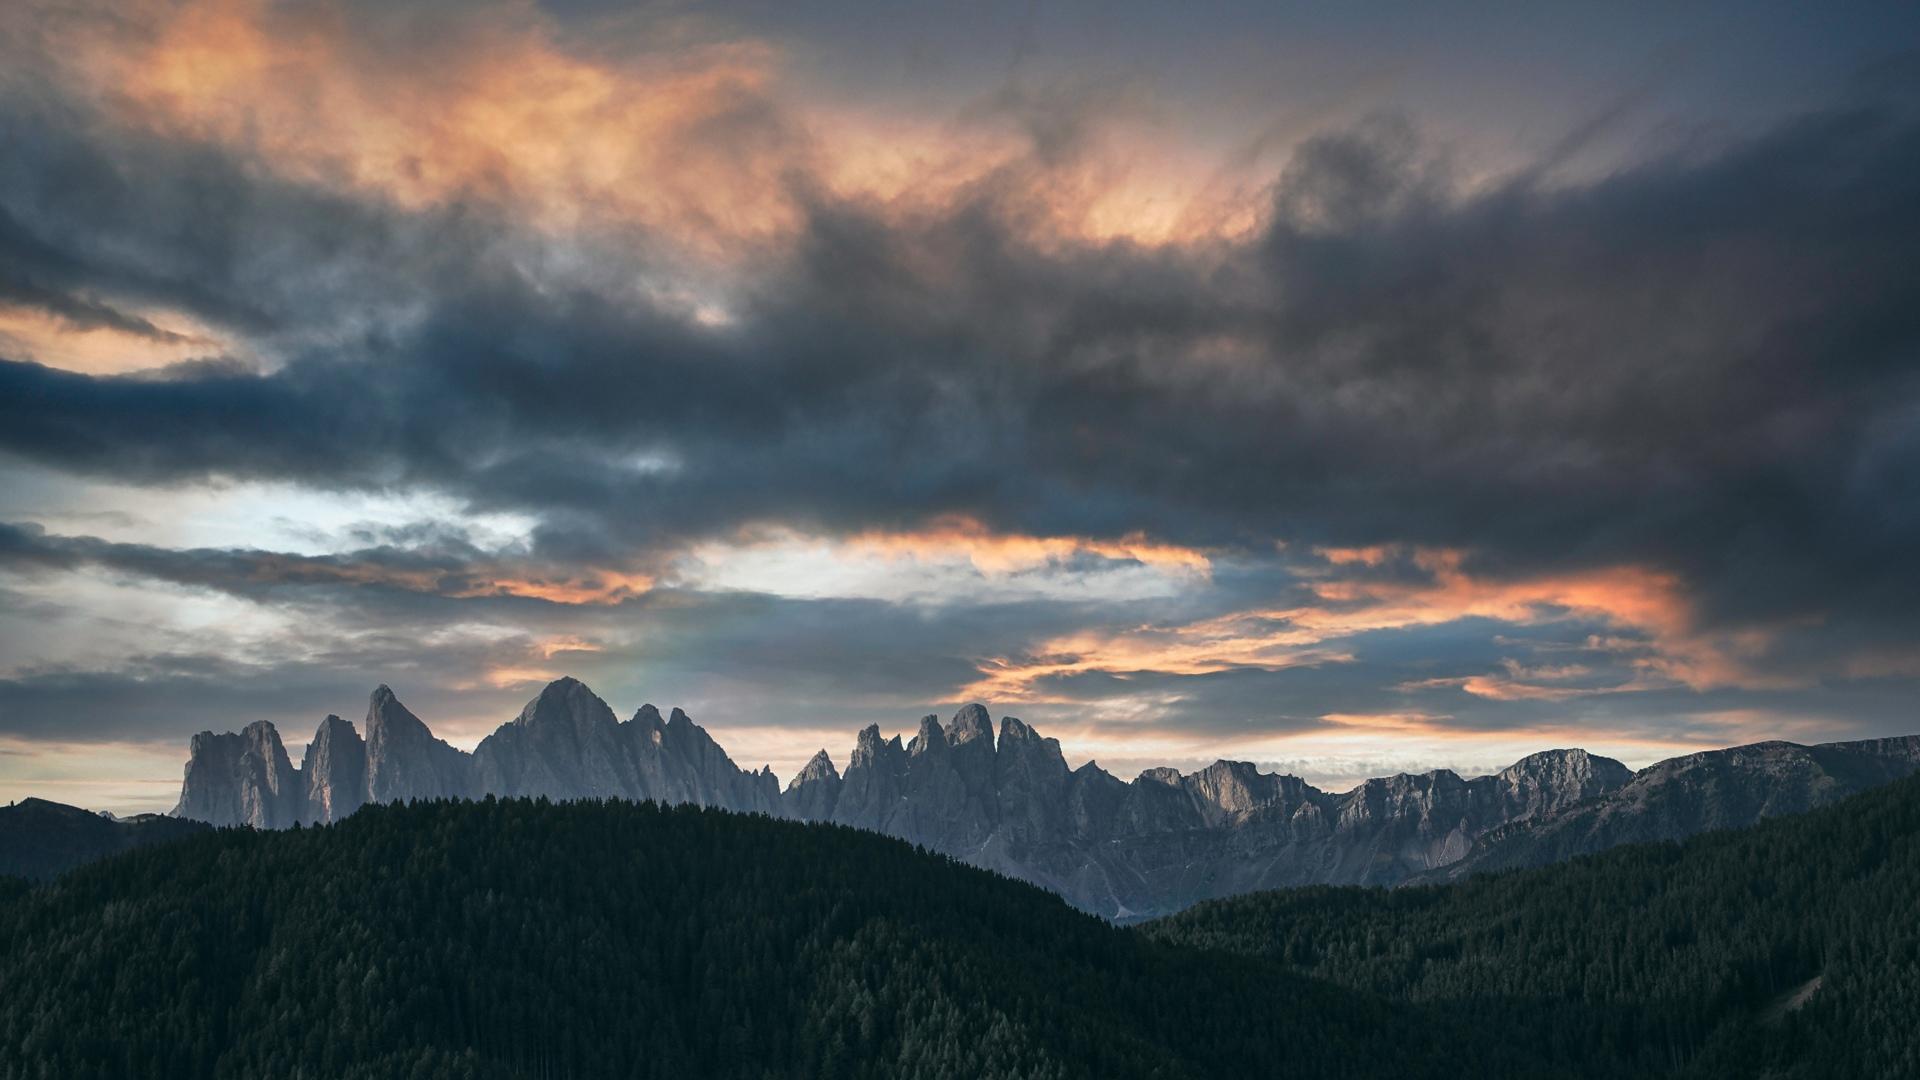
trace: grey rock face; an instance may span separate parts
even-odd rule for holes
[[[1601,816],[1616,823],[1580,844],[1535,852],[1537,862],[1620,843],[1752,822],[1759,815],[1804,809],[1920,769],[1920,738],[1809,748],[1742,748],[1661,763],[1637,775],[1618,762],[1575,749],[1538,752],[1491,776],[1463,778],[1447,770],[1373,779],[1346,793],[1325,793],[1294,777],[1265,774],[1249,763],[1221,761],[1188,776],[1171,769],[1150,769],[1128,784],[1090,763],[1068,772],[1058,745],[1015,719],[1004,720],[996,747],[983,708],[968,706],[946,728],[927,717],[910,745],[883,739],[877,726],[860,732],[845,779],[836,784],[829,759],[819,754],[789,789],[786,806],[792,816],[870,827],[1052,889],[1084,909],[1123,920],[1167,913],[1206,899],[1259,889],[1316,884],[1396,884],[1462,868],[1492,838],[1541,829],[1556,835],[1594,817],[1597,807],[1617,807]],[[1727,789],[1677,817],[1665,795],[1633,795],[1638,788],[1671,788],[1671,773],[1693,777],[1692,786]],[[1649,812],[1617,809],[1637,803],[1668,808],[1665,822],[1626,826]]]
[[[1595,756],[1578,749],[1544,751],[1527,756],[1496,775],[1507,804],[1507,814],[1513,820],[1527,820],[1561,812],[1572,806],[1626,786],[1634,778],[1631,771],[1615,760]]]
[[[255,723],[238,734],[195,736],[176,817],[267,828],[337,820],[369,801],[485,795],[649,799],[843,824],[880,831],[1053,890],[1085,910],[1122,920],[1170,913],[1199,901],[1259,889],[1316,884],[1394,884],[1546,862],[1623,843],[1672,838],[1805,810],[1920,770],[1920,736],[1812,747],[1767,743],[1675,758],[1634,774],[1618,762],[1570,749],[1535,753],[1494,775],[1464,778],[1446,770],[1373,779],[1338,795],[1242,762],[1220,761],[1189,775],[1161,767],[1124,782],[1090,762],[1070,771],[1059,744],[1014,717],[1002,719],[997,740],[986,709],[968,704],[946,724],[927,715],[908,744],[871,726],[859,733],[843,774],[821,750],[782,792],[770,770],[744,771],[685,712],[643,706],[624,724],[583,683],[561,678],[468,754],[439,740],[383,686],[371,698],[363,742],[351,723],[327,717],[295,771],[270,724]]]
[[[547,797],[555,799],[620,796],[638,798],[639,781],[632,757],[622,752],[619,725],[611,709],[581,683],[568,677],[549,684],[516,718],[479,743],[473,755],[475,784],[478,791],[510,797]]]
[[[181,799],[173,815],[222,825],[245,824],[268,829],[340,820],[368,802],[500,795],[561,799],[613,797],[706,805],[778,815],[784,812],[777,780],[769,769],[756,773],[738,769],[714,740],[679,709],[665,722],[651,705],[619,724],[608,706],[579,681],[565,677],[547,686],[516,717],[484,740],[471,755],[440,740],[383,685],[371,695],[363,740],[352,724],[330,715],[319,725],[299,770],[292,767],[272,724],[258,721],[237,734],[200,733],[192,739]]]
[[[1484,830],[1622,785],[1630,774],[1623,766],[1575,751],[1540,754],[1497,776],[1464,780],[1447,772],[1376,780],[1342,796],[1321,792],[1297,778],[1262,773],[1249,763],[1222,761],[1189,776],[1170,769],[1149,770],[1129,785],[1090,763],[1069,772],[1059,745],[1014,717],[1002,721],[997,745],[984,707],[964,707],[946,727],[926,716],[911,743],[883,739],[877,725],[860,732],[844,777],[836,777],[827,756],[818,754],[789,788],[783,803],[789,815],[878,830],[1054,890],[1087,910],[1123,919],[1177,910],[1199,900],[1259,888],[1315,883],[1395,882],[1462,856]]]
[[[1426,875],[1423,880],[1452,880],[1478,872],[1541,865],[1623,844],[1678,839],[1708,830],[1743,827],[1775,815],[1805,812],[1920,770],[1920,736],[1805,746],[1777,741],[1693,754],[1657,763],[1633,775],[1627,783],[1516,821],[1482,835],[1466,854]]]
[[[780,814],[780,790],[771,770],[753,773],[740,770],[714,739],[677,707],[670,714],[662,734],[662,771],[672,781],[662,800],[774,815]]]
[[[309,823],[328,823],[348,816],[366,802],[369,795],[367,746],[352,724],[335,715],[329,715],[324,719],[306,750],[300,770],[304,780],[304,809],[302,820]]]
[[[894,826],[894,817],[902,812],[906,797],[907,754],[898,737],[883,741],[877,725],[871,725],[859,733],[835,803],[832,820],[837,823],[900,835],[902,830]]]
[[[365,726],[368,767],[368,801],[385,803],[397,800],[469,797],[475,792],[470,756],[433,736],[427,726],[399,702],[388,686],[380,685],[371,696]]]
[[[193,738],[179,802],[173,816],[203,821],[218,826],[246,825],[258,828],[284,828],[299,820],[304,808],[304,787],[272,724],[258,720],[237,733],[200,733]]]
[[[842,779],[827,752],[823,749],[815,754],[790,783],[782,797],[782,805],[785,816],[802,820],[817,821],[831,821]]]

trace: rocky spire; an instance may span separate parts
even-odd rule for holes
[[[988,711],[982,704],[972,703],[961,707],[954,715],[948,727],[948,740],[951,745],[958,746],[983,738],[991,745],[992,725]]]
[[[259,828],[283,828],[300,820],[304,806],[304,793],[298,772],[293,768],[274,725],[266,721],[254,721],[237,733],[200,732],[192,738],[180,799],[173,816],[205,821],[218,826],[247,825]]]
[[[364,725],[368,765],[369,801],[386,802],[394,800],[468,797],[475,792],[469,755],[434,737],[428,727],[399,701],[390,688],[382,684],[372,693]]]
[[[1018,842],[1031,843],[1061,835],[1066,816],[1065,791],[1068,772],[1058,740],[1043,737],[1016,717],[1003,717],[995,757],[995,787],[997,795],[999,827]]]
[[[302,820],[308,823],[329,823],[350,815],[368,800],[368,760],[365,742],[351,723],[331,714],[322,721],[306,749],[300,771],[303,779],[304,797]]]
[[[907,745],[907,751],[910,757],[919,757],[925,755],[944,755],[948,748],[948,739],[936,715],[929,714],[922,718],[917,732],[913,740]]]
[[[833,813],[833,821],[879,831],[892,831],[889,826],[905,798],[906,786],[907,754],[898,737],[883,741],[878,725],[870,725],[858,734]]]
[[[771,814],[780,814],[779,788],[769,774],[764,780],[739,768],[706,730],[695,723],[688,714],[676,707],[671,710],[661,733],[660,747],[665,768],[675,778],[681,792],[674,801]]]
[[[793,779],[782,796],[782,804],[787,816],[803,820],[816,821],[831,820],[842,782],[835,765],[825,750],[821,749],[807,763]]]

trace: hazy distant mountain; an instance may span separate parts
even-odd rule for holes
[[[130,849],[206,831],[206,826],[198,822],[150,814],[118,818],[36,798],[29,798],[0,809],[0,875],[35,879],[52,877],[72,867]]]
[[[1634,840],[1684,835],[1817,806],[1920,768],[1914,739],[1808,748],[1774,744],[1690,756],[1633,773],[1620,763],[1575,749],[1538,752],[1491,776],[1463,778],[1447,770],[1374,779],[1346,793],[1326,793],[1294,777],[1262,773],[1249,763],[1221,761],[1190,775],[1161,767],[1124,782],[1091,763],[1069,770],[1058,743],[1012,717],[1001,720],[997,740],[986,708],[968,704],[945,725],[928,715],[910,742],[882,738],[877,725],[860,731],[843,773],[822,750],[781,792],[771,772],[741,770],[703,729],[676,708],[666,720],[649,704],[625,722],[578,680],[560,679],[468,754],[439,740],[383,686],[371,697],[364,746],[352,724],[328,716],[295,770],[270,723],[194,738],[177,816],[267,828],[336,820],[367,802],[484,795],[648,799],[842,824],[883,832],[1053,890],[1084,910],[1122,920],[1175,912],[1196,902],[1261,889],[1310,884],[1394,884],[1447,869],[1522,865]],[[1676,796],[1675,776],[1688,777],[1685,799]]]
[[[1920,771],[1920,735],[1896,738],[1806,746],[1777,741],[1693,754],[1656,763],[1607,796],[1554,814],[1493,830],[1482,836],[1464,858],[1421,876],[1422,881],[1454,880],[1477,872],[1543,865],[1625,844],[1678,839],[1711,830],[1743,827],[1768,817],[1805,812]]]

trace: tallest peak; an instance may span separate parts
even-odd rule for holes
[[[982,704],[972,703],[962,707],[954,714],[947,732],[948,740],[955,745],[964,744],[983,737],[991,744],[992,738],[992,723],[987,709]]]
[[[610,707],[582,682],[571,677],[562,677],[547,684],[524,708],[516,723],[523,725],[535,724],[594,725],[610,726],[617,723]]]

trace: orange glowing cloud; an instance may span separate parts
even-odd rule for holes
[[[572,635],[564,635],[543,640],[535,645],[535,651],[544,659],[551,659],[557,655],[587,653],[597,653],[603,651],[602,646],[595,642]]]
[[[144,319],[152,329],[146,332],[110,325],[82,324],[35,307],[0,302],[0,354],[29,359],[47,366],[94,375],[122,374],[226,352],[232,347],[221,341],[207,328],[177,313],[153,313]]]
[[[1293,667],[1350,662],[1353,656],[1343,650],[1318,647],[1322,638],[1309,632],[1295,632],[1276,626],[1262,614],[1251,611],[1172,627],[1141,627],[1122,632],[1085,631],[1048,640],[1023,659],[991,658],[980,663],[981,679],[957,691],[957,698],[1061,704],[1073,700],[1050,695],[1039,687],[1045,680],[1105,671],[1122,677],[1138,672],[1183,676],[1215,674],[1236,669],[1275,671]]]
[[[177,138],[235,148],[280,175],[418,208],[476,199],[507,207],[542,231],[639,225],[694,257],[732,262],[797,233],[818,194],[860,201],[897,218],[944,210],[960,200],[989,198],[1006,204],[1036,241],[1180,243],[1242,232],[1256,225],[1267,203],[1264,179],[1191,153],[1169,152],[1169,132],[1122,121],[1117,105],[1081,124],[1089,133],[1074,154],[1040,153],[1026,125],[990,110],[933,119],[806,95],[786,73],[780,51],[763,40],[721,40],[692,17],[655,18],[641,34],[630,19],[617,29],[619,48],[593,46],[590,35],[563,35],[529,6],[477,5],[436,25],[433,39],[360,25],[362,18],[333,3],[286,5],[260,0],[135,1],[116,8],[114,20],[77,20],[57,44],[69,72],[122,123]]]
[[[1112,540],[1067,536],[1041,536],[995,532],[980,522],[966,516],[944,516],[920,530],[892,532],[870,531],[849,536],[842,543],[849,552],[886,558],[908,558],[926,561],[966,558],[984,575],[1004,575],[1086,556],[1117,561],[1134,561],[1163,572],[1207,576],[1213,567],[1209,555],[1197,549],[1152,541],[1137,533]]]
[[[795,211],[791,199],[777,198],[793,150],[778,117],[765,110],[773,53],[760,44],[665,41],[626,61],[581,57],[560,46],[546,26],[517,9],[478,10],[446,22],[436,40],[395,44],[362,29],[336,4],[276,5],[260,0],[195,0],[182,4],[147,4],[127,12],[135,31],[87,38],[78,53],[85,79],[102,88],[122,121],[175,137],[245,149],[267,167],[297,180],[374,194],[409,208],[474,199],[513,203],[538,227],[562,229],[604,219],[642,223],[696,243],[749,241],[789,229]]]
[[[540,576],[500,577],[484,577],[479,582],[450,593],[457,598],[504,596],[532,598],[564,605],[607,605],[642,595],[654,587],[654,579],[649,575],[603,570],[584,571]]]
[[[1269,670],[1350,660],[1337,641],[1364,632],[1441,625],[1472,617],[1528,625],[1573,617],[1596,620],[1639,632],[1645,638],[1613,639],[1639,677],[1627,686],[1589,688],[1566,683],[1584,672],[1575,667],[1531,668],[1509,663],[1507,673],[1428,681],[1420,686],[1450,685],[1480,697],[1501,700],[1555,700],[1659,685],[1773,687],[1788,683],[1751,665],[1773,639],[1765,630],[1710,635],[1696,631],[1681,583],[1671,574],[1630,566],[1518,579],[1478,578],[1464,570],[1465,556],[1458,551],[1369,548],[1318,552],[1332,566],[1376,566],[1401,553],[1429,574],[1424,581],[1391,583],[1333,578],[1308,585],[1316,603],[1286,608],[1246,610],[1192,623],[1073,634],[1042,642],[1023,658],[992,657],[980,663],[981,679],[957,693],[1013,701],[1054,701],[1041,687],[1045,680],[1091,672],[1197,675],[1242,668]]]
[[[615,604],[653,589],[654,579],[647,575],[603,568],[551,569],[484,561],[456,566],[421,566],[349,559],[304,556],[266,552],[244,552],[239,555],[236,576],[246,582],[265,585],[341,585],[388,588],[458,599],[497,597],[522,597],[570,606]]]

